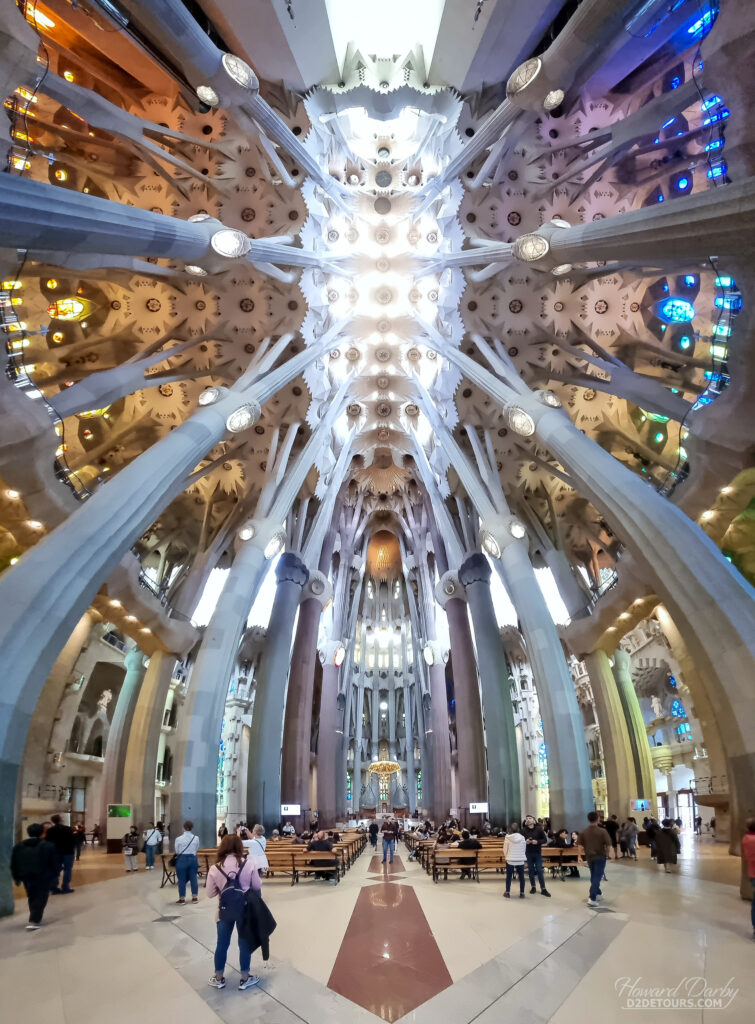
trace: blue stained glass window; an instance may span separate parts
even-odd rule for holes
[[[684,279],[684,283],[689,287],[693,287],[697,285],[698,279],[696,275],[691,275],[687,274]]]
[[[687,718],[686,713],[683,704],[678,698],[673,700],[671,707],[671,713],[673,717]]]
[[[693,22],[687,29],[687,33],[695,38],[700,37],[711,27],[716,13],[713,9],[709,9]]]
[[[670,89],[674,90],[680,87],[681,83],[681,79],[679,75],[674,75],[670,82]]]
[[[544,742],[541,743],[538,751],[538,755],[540,768],[540,784],[543,788],[549,786],[549,776],[547,760],[547,746]]]
[[[677,734],[681,737],[690,736],[691,734],[691,727],[689,723],[686,722],[679,725],[676,730]]]
[[[660,317],[669,323],[682,323],[691,321],[696,315],[694,305],[686,300],[676,298],[669,298],[662,303],[660,309]]]

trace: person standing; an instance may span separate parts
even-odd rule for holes
[[[222,823],[218,830],[218,839],[220,844],[225,836],[228,835],[228,830],[225,824],[226,823]]]
[[[183,826],[184,831],[175,841],[174,850],[176,857],[176,875],[179,894],[179,899],[175,902],[179,905],[185,905],[186,886],[188,881],[190,883],[192,898],[192,903],[198,903],[198,862],[197,853],[200,844],[199,837],[193,833],[193,822],[187,819]]]
[[[702,834],[702,817],[698,815],[695,817],[694,822],[695,834],[699,836]]]
[[[545,884],[541,847],[546,845],[548,840],[547,835],[542,826],[538,824],[533,816],[527,815],[520,833],[524,836],[526,847],[526,858],[530,883],[530,893],[534,895],[537,891],[535,883],[536,876],[539,883],[541,895],[548,897],[551,896]]]
[[[381,831],[383,843],[382,850],[383,850],[382,863],[386,863],[386,856],[389,855],[389,861],[393,864],[395,846],[397,834],[397,830],[395,825],[390,819],[386,819],[382,827]]]
[[[101,830],[99,824],[95,824],[92,831],[92,846],[94,847],[96,841],[99,845],[101,842]]]
[[[377,850],[377,838],[379,831],[379,827],[376,821],[371,821],[369,828],[369,832],[370,842],[373,848]]]
[[[658,864],[663,864],[665,873],[671,873],[671,865],[676,865],[678,855],[681,851],[681,846],[678,834],[671,819],[665,818],[662,823],[662,827],[655,834],[656,855]]]
[[[524,865],[526,858],[526,842],[517,824],[512,824],[504,838],[503,851],[506,864],[506,888],[504,894],[504,898],[510,898],[511,881],[515,872],[518,876],[520,887],[520,899],[525,898],[525,872]]]
[[[13,847],[10,864],[13,881],[17,884],[23,884],[26,891],[29,910],[29,919],[25,930],[39,930],[51,888],[56,885],[59,872],[57,851],[52,843],[43,838],[43,826],[39,824],[30,824],[27,828],[28,839],[21,841]]]
[[[587,816],[589,824],[578,836],[578,842],[584,852],[584,856],[588,866],[590,875],[590,888],[587,903],[591,908],[598,908],[598,897],[603,895],[600,886],[605,869],[606,863],[611,847],[610,837],[606,829],[598,825],[598,815],[597,811],[590,811]]]
[[[646,831],[651,857],[654,861],[656,858],[656,836],[660,826],[655,819],[651,817],[646,826]]]
[[[613,850],[614,859],[618,859],[617,846],[617,840],[619,828],[619,822],[616,814],[612,814],[609,819],[604,822],[603,825],[609,836]]]
[[[75,854],[75,848],[73,832],[69,826],[62,824],[62,819],[59,813],[51,816],[52,827],[48,829],[45,835],[46,840],[52,843],[56,849],[58,861],[58,869],[54,885],[50,891],[54,894],[68,894],[74,892],[70,885]],[[60,883],[60,877],[62,871],[62,889]]]
[[[144,849],[146,861],[146,870],[152,870],[154,867],[155,856],[158,845],[162,843],[162,838],[160,832],[153,822],[149,821],[147,827],[143,834],[144,842]]]
[[[86,843],[86,831],[83,824],[79,823],[73,831],[73,835],[75,854],[75,859],[77,862],[80,858],[82,848]]]
[[[627,849],[627,856],[637,860],[636,846],[639,831],[636,821],[633,817],[628,817],[625,823],[623,834]]]
[[[260,878],[251,856],[246,856],[240,838],[236,834],[224,836],[221,840],[216,861],[209,870],[207,878],[207,895],[211,898],[219,897],[217,924],[217,938],[214,956],[214,973],[209,980],[209,985],[218,989],[226,987],[224,972],[229,945],[235,927],[237,934],[241,977],[238,987],[241,992],[259,983],[260,977],[250,974],[251,950],[241,931],[247,892],[250,888],[258,892],[262,891]]]
[[[123,836],[122,843],[122,849],[124,856],[126,873],[138,871],[138,857],[139,835],[136,825],[132,825],[128,833]]]
[[[741,845],[742,855],[753,892],[751,908],[751,921],[753,932],[753,939],[755,939],[755,818],[751,817],[746,820],[745,824],[747,831],[743,837]]]

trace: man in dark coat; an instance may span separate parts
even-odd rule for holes
[[[73,830],[68,826],[63,824],[61,816],[57,814],[51,816],[53,827],[47,830],[45,838],[54,845],[58,856],[58,876],[63,872],[62,888],[59,887],[59,878],[56,877],[55,885],[51,891],[55,894],[61,893],[65,894],[74,892],[70,885],[75,853]]]
[[[29,910],[29,922],[26,926],[27,930],[37,930],[40,926],[51,888],[57,884],[58,868],[58,858],[54,845],[43,838],[43,827],[39,824],[31,824],[26,828],[29,838],[13,846],[11,858],[11,873],[15,884],[23,884],[27,894]]]

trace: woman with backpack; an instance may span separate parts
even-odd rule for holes
[[[259,983],[260,977],[250,974],[251,949],[240,931],[246,904],[246,894],[249,889],[261,891],[260,878],[252,856],[246,856],[240,837],[234,834],[223,836],[218,850],[217,861],[210,869],[207,878],[207,894],[210,898],[220,896],[217,923],[217,940],[214,958],[214,973],[209,980],[210,986],[220,989],[225,987],[224,971],[227,954],[234,928],[237,932],[241,978],[238,988],[244,990]]]

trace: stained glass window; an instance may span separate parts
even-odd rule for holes
[[[540,785],[544,788],[549,786],[549,776],[547,758],[547,744],[544,742],[540,744],[538,752],[540,775]]]
[[[679,699],[674,699],[671,706],[671,713],[673,717],[687,717],[686,712],[682,703]]]

